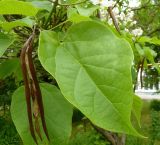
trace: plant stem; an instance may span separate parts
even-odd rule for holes
[[[54,4],[50,13],[44,25],[45,30],[46,29],[51,18],[54,12],[55,14],[56,12],[56,8],[58,4],[58,0],[56,0],[54,3]]]
[[[52,30],[68,22],[70,20],[67,20],[65,21],[61,23],[60,23],[54,27],[48,30]]]

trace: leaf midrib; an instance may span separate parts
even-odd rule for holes
[[[113,109],[115,110],[115,113],[116,111],[118,115],[121,119],[123,123],[124,121],[124,125],[125,123],[129,129],[131,129],[127,122],[126,122],[120,114],[120,113],[114,106],[111,101],[107,99],[99,87],[98,88],[95,82],[94,82],[88,73],[83,66],[71,53],[63,46],[62,47],[75,61],[76,62],[80,65],[80,66],[86,73],[90,79],[91,81],[94,85],[95,86],[97,87],[99,91],[102,95],[103,96],[105,97],[105,100],[106,98],[111,105],[112,107],[113,105]]]

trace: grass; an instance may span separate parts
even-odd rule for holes
[[[152,120],[155,118],[152,118],[151,114],[152,112],[150,108],[151,101],[144,101],[143,106],[141,118],[141,128],[138,129],[141,133],[142,134],[146,137],[148,138],[139,138],[131,136],[127,136],[127,138],[126,145],[160,145],[160,140],[158,139],[157,138],[153,144],[152,142],[153,130],[152,132],[154,126],[152,124]],[[155,133],[160,133],[160,127],[158,131],[158,132]],[[160,123],[160,119],[159,117],[157,121],[159,121]],[[133,123],[134,124],[136,124],[134,120]]]

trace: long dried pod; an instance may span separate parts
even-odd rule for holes
[[[20,59],[21,61],[21,65],[23,77],[25,89],[25,93],[27,106],[27,110],[29,123],[30,131],[33,138],[36,144],[38,144],[37,141],[34,130],[34,126],[32,121],[32,117],[31,102],[31,97],[29,84],[28,77],[29,77],[27,73],[26,57],[26,51],[28,46],[32,40],[33,38],[32,34],[25,43],[21,51]]]
[[[30,46],[28,48],[27,53],[29,68],[30,72],[33,82],[35,95],[39,108],[41,118],[43,129],[45,133],[48,140],[49,140],[49,137],[46,124],[45,120],[44,111],[42,96],[40,88],[36,74],[36,72],[33,61],[32,56],[33,46],[32,48],[32,43],[30,43]]]

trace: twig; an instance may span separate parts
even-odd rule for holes
[[[48,30],[52,30],[70,21],[68,20],[67,20],[63,22],[50,29]]]
[[[108,7],[108,12],[110,16],[112,19],[114,25],[119,34],[121,35],[119,27],[116,19],[114,13],[113,15],[112,7]]]
[[[98,127],[92,123],[91,124],[95,130],[101,134],[109,141],[111,141],[109,142],[113,145],[116,145],[116,143],[115,139],[112,135],[112,133],[107,131],[103,129]]]

